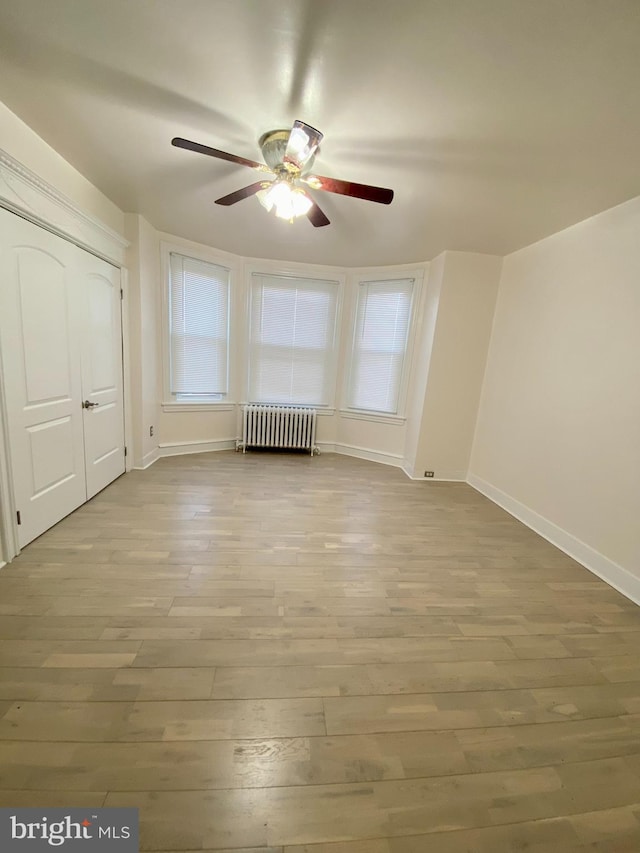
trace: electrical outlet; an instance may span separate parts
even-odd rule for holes
[[[424,477],[427,478],[433,478],[434,476],[434,471],[425,471],[424,473]]]
[[[153,437],[154,433],[154,426],[152,425],[149,430],[150,437]]]

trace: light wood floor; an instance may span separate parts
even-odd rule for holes
[[[256,853],[472,853],[607,851],[638,853],[640,846],[640,609],[464,484],[411,482],[396,469],[331,454],[315,458],[232,452],[160,460],[149,471],[129,473],[30,546],[0,574],[0,806],[139,806],[142,850],[228,850]]]

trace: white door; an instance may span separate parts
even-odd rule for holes
[[[82,383],[84,430],[84,440],[87,499],[93,496],[125,471],[121,315],[120,270],[103,261],[79,250],[79,283],[84,313],[82,325]]]
[[[0,338],[15,505],[19,513],[18,542],[22,548],[125,471],[120,283],[120,272],[116,268],[56,236],[0,208]]]
[[[4,382],[15,501],[20,514],[19,545],[23,546],[85,501],[86,495],[80,363],[79,313],[74,280],[75,247],[39,228],[5,211],[0,211],[2,236],[0,251],[0,329]]]

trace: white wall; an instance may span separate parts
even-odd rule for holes
[[[414,385],[414,413],[410,424],[412,445],[406,446],[407,469],[416,477],[422,476],[425,470],[434,471],[435,479],[466,480],[469,462],[502,261],[500,257],[475,253],[447,252],[433,262],[430,272],[420,348],[423,374]]]
[[[639,197],[508,256],[504,262],[471,462],[470,481],[628,594],[640,601],[640,201]]]
[[[129,320],[130,385],[131,415],[133,439],[133,467],[144,467],[157,459],[161,390],[160,323],[160,264],[159,241],[157,232],[144,218],[136,214],[125,214],[126,235],[130,242],[127,258],[128,276],[128,298],[127,305]],[[155,435],[150,435],[152,427]]]
[[[142,392],[142,438],[143,452],[145,459],[158,447],[158,428],[160,413],[162,365],[159,338],[161,323],[161,307],[157,292],[160,275],[160,265],[158,250],[157,232],[144,218],[140,217],[139,243],[142,321],[141,328]],[[152,427],[154,431],[154,436],[149,435]]]
[[[0,148],[5,151],[69,198],[84,212],[97,218],[106,225],[120,234],[124,233],[124,213],[20,119],[0,101]]]
[[[416,461],[421,434],[422,421],[431,357],[435,336],[435,331],[444,274],[444,264],[445,254],[443,253],[430,263],[421,312],[420,324],[417,331],[416,351],[411,386],[411,396],[408,402],[404,457],[404,467],[409,476],[418,477]]]

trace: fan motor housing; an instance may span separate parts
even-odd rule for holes
[[[259,140],[259,145],[266,163],[276,174],[280,175],[288,173],[297,177],[300,173],[300,169],[292,163],[285,163],[284,158],[290,134],[290,129],[278,129],[264,133]],[[305,165],[305,171],[310,169],[315,158],[314,154]]]

